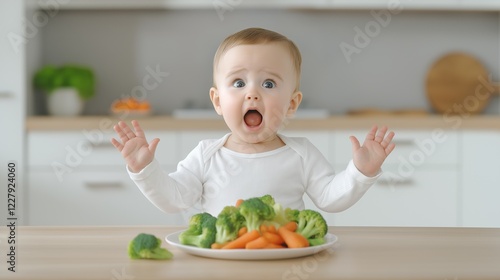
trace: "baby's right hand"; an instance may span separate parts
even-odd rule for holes
[[[148,145],[148,143],[145,137],[144,132],[137,121],[133,119],[132,123],[135,133],[124,121],[120,121],[114,128],[121,140],[121,143],[113,137],[110,142],[120,151],[126,162],[130,171],[136,173],[140,171],[153,161],[156,148],[160,140],[157,138],[153,139]]]

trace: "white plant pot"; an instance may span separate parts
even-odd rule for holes
[[[77,90],[74,88],[58,88],[48,95],[47,105],[49,114],[56,116],[75,116],[79,115],[83,112],[84,106],[84,101],[80,97]]]

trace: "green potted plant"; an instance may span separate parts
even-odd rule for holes
[[[47,94],[47,103],[49,114],[56,115],[72,116],[82,114],[84,103],[95,95],[95,78],[93,70],[89,67],[78,65],[65,65],[58,67],[51,65],[47,65],[38,70],[35,74],[33,82],[35,88],[41,90]]]

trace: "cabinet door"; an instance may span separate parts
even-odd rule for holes
[[[455,169],[438,168],[421,170],[416,170],[412,177],[407,177],[397,182],[385,174],[395,173],[395,168],[387,165],[386,172],[356,204],[343,212],[330,214],[333,218],[334,225],[347,226],[458,226],[457,210],[458,194],[458,175]]]
[[[463,161],[462,184],[462,198],[463,202],[462,221],[462,225],[468,227],[500,227],[500,167],[499,163],[500,155],[500,132],[472,131],[467,131],[463,133]]]
[[[431,165],[437,165],[444,166],[457,165],[459,160],[459,137],[457,132],[449,130],[436,129],[434,130],[423,130],[419,131],[397,130],[393,141],[396,145],[396,147],[386,160],[384,164],[399,164],[403,173],[408,169],[416,169]],[[354,131],[336,131],[334,137],[334,149],[331,157],[334,159],[336,164],[347,164],[352,158],[352,146],[349,137],[351,135],[356,136],[362,145],[368,131],[352,130]]]
[[[125,170],[107,170],[103,169],[99,171],[87,172],[76,172],[68,175],[64,183],[58,182],[50,172],[31,172],[29,180],[29,225],[185,225],[184,220],[181,214],[173,214],[165,213],[158,209],[151,203],[146,198],[128,177]]]
[[[15,193],[9,193],[15,195],[16,201],[15,217],[21,218],[23,205],[22,196],[24,165],[23,157],[25,116],[25,93],[26,89],[25,68],[25,60],[24,31],[22,27],[22,22],[24,10],[24,1],[14,0],[4,0],[0,2],[0,32],[1,36],[0,45],[0,91],[0,126],[2,130],[2,137],[0,148],[0,180],[2,188],[0,192],[0,226],[6,223],[7,195],[7,167],[9,162],[15,162],[16,168],[16,178]],[[23,223],[21,219],[16,224]]]

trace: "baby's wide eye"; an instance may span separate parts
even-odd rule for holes
[[[234,80],[233,86],[237,88],[240,88],[245,86],[245,82],[242,80],[236,80],[235,82]]]
[[[276,86],[274,82],[275,81],[270,80],[266,80],[265,82],[264,80],[263,87],[266,88],[274,88]]]

